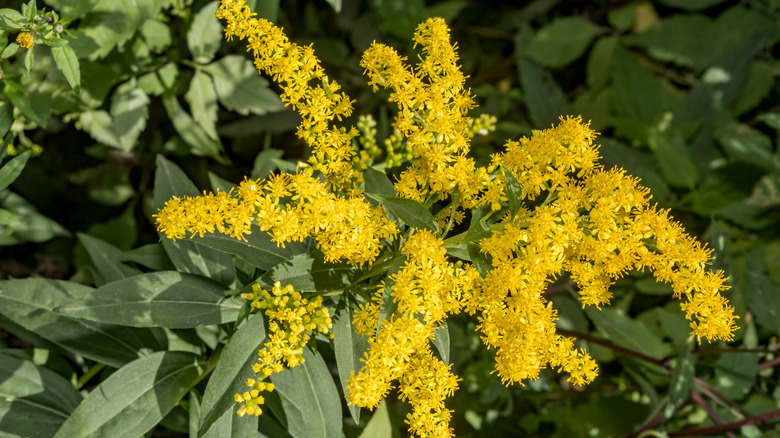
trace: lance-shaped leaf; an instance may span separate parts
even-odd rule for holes
[[[94,436],[127,437],[137,437],[143,435],[152,428],[174,408],[196,382],[199,374],[199,368],[196,355],[184,352],[159,352],[135,361],[123,367],[105,380],[86,397],[54,436],[62,438]]]
[[[438,329],[434,332],[434,336],[431,342],[436,348],[442,361],[446,364],[449,364],[450,358],[450,338],[448,326],[446,320],[441,323]]]
[[[80,93],[81,77],[78,59],[73,49],[68,45],[59,47],[52,47],[52,54],[58,69],[62,72],[69,84],[76,93]]]
[[[292,285],[296,291],[305,292],[320,292],[342,290],[354,283],[364,271],[345,262],[326,263],[323,253],[318,250],[298,255],[274,267],[261,277],[262,282],[269,284],[279,281],[283,285]]]
[[[78,233],[77,235],[81,243],[87,251],[97,273],[97,285],[101,286],[105,284],[142,273],[139,269],[122,263],[123,252],[120,249],[104,241],[84,233]]]
[[[38,278],[0,281],[0,313],[18,325],[72,352],[117,368],[137,358],[149,349],[160,350],[167,348],[165,336],[159,329],[131,328],[76,319],[56,312],[54,308],[78,299],[92,292],[92,288],[76,283]]]
[[[82,400],[82,396],[69,381],[58,374],[45,368],[37,366],[32,362],[5,355],[0,353],[0,376],[4,376],[0,384],[0,427],[4,433],[21,436],[52,436],[60,427]]]
[[[337,389],[325,362],[320,354],[312,353],[309,348],[305,348],[303,357],[305,361],[302,365],[287,369],[277,374],[272,375],[271,379],[275,386],[275,391],[280,397],[289,427],[288,431],[294,438],[339,438],[343,437],[341,401]]]
[[[266,336],[263,317],[259,314],[255,314],[246,321],[231,337],[222,352],[215,368],[207,384],[201,404],[201,414],[198,428],[200,435],[214,433],[213,428],[224,427],[217,424],[224,422],[221,418],[227,415],[238,418],[234,411],[237,406],[234,400],[234,394],[247,391],[246,380],[256,374],[252,370],[252,365],[257,362],[259,349],[263,346]]]
[[[206,234],[202,237],[195,236],[192,240],[204,246],[226,253],[238,256],[255,266],[263,270],[268,270],[283,262],[308,251],[307,246],[300,242],[287,242],[283,248],[272,241],[268,233],[261,231],[257,224],[252,224],[251,233],[245,236],[246,241],[239,240],[224,234],[218,233]]]
[[[690,343],[683,347],[681,353],[677,358],[675,367],[672,374],[669,390],[669,401],[664,408],[664,416],[667,420],[672,417],[676,411],[688,398],[690,390],[693,384],[693,379],[695,375],[695,368]]]
[[[145,327],[192,328],[201,325],[212,325],[235,321],[242,306],[240,299],[225,297],[226,288],[215,282],[200,276],[172,271],[164,271],[138,275],[110,283],[60,307],[57,311],[68,316],[100,322],[111,322],[122,325],[137,327]]]
[[[349,379],[353,372],[356,374],[361,370],[363,364],[360,360],[368,348],[368,341],[366,337],[356,332],[352,322],[352,315],[356,307],[352,301],[347,299],[348,305],[342,309],[336,314],[332,330],[333,334],[334,348],[339,377],[342,388],[345,392],[347,384],[345,380]],[[360,407],[355,405],[347,405],[352,417],[357,425],[360,421]]]
[[[435,232],[439,232],[439,228],[432,214],[419,202],[409,199],[384,195],[367,193],[366,196],[377,201],[403,221],[407,225],[415,228],[428,229]]]
[[[631,350],[659,359],[665,355],[666,349],[660,338],[642,322],[630,318],[618,310],[610,308],[598,309],[593,306],[588,306],[584,311],[599,331],[616,344]]]
[[[0,168],[0,190],[7,188],[21,173],[24,168],[31,153],[30,151],[26,151],[21,154],[17,155]]]
[[[501,166],[503,170],[506,182],[506,190],[510,213],[513,218],[522,206],[522,190],[519,181],[514,176],[511,171],[502,164]]]

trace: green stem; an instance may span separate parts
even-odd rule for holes
[[[76,385],[77,389],[80,389],[90,380],[97,374],[104,369],[106,365],[102,363],[98,363],[93,366],[83,375],[79,378]]]

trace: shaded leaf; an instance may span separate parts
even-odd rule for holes
[[[580,17],[564,17],[556,19],[538,31],[528,46],[524,48],[522,53],[544,66],[552,68],[559,68],[567,65],[580,57],[598,32],[598,26]]]
[[[261,231],[258,225],[253,224],[251,228],[251,234],[246,235],[244,241],[219,233],[206,234],[202,237],[194,236],[192,241],[225,253],[235,255],[242,258],[251,264],[263,270],[268,270],[283,262],[308,251],[307,246],[300,242],[287,242],[284,247],[278,246],[267,232]]]
[[[139,269],[127,265],[122,262],[123,254],[121,250],[110,244],[99,239],[83,233],[78,233],[77,235],[81,243],[85,248],[91,259],[100,281],[97,285],[99,286],[142,273]]]
[[[389,211],[396,215],[402,221],[407,225],[415,228],[426,229],[436,232],[440,230],[433,216],[423,204],[410,199],[378,194],[366,193],[366,196],[379,202]]]
[[[196,70],[191,82],[188,90],[185,96],[189,102],[192,112],[193,119],[212,139],[217,140],[218,136],[216,131],[217,111],[217,98],[212,81],[211,77],[199,70]],[[216,6],[218,3],[212,3]]]
[[[346,392],[347,384],[346,380],[350,378],[352,373],[357,374],[363,365],[360,360],[368,349],[368,341],[366,337],[356,332],[352,322],[352,316],[356,307],[351,300],[347,298],[347,306],[341,309],[335,316],[332,329],[335,357],[342,390]],[[353,405],[348,405],[348,409],[352,418],[359,425],[361,410],[359,406]]]
[[[620,311],[612,308],[604,308],[600,310],[592,306],[585,307],[585,312],[601,333],[616,344],[631,350],[636,351],[657,359],[661,359],[664,355],[665,349],[661,339],[656,336],[646,325],[639,321],[630,318]]]
[[[338,262],[332,263],[326,262],[323,253],[318,250],[298,255],[273,267],[261,277],[262,281],[269,285],[278,281],[283,285],[292,285],[296,291],[305,292],[319,292],[343,290],[358,280],[364,271],[345,262]]]
[[[393,429],[390,417],[385,400],[382,400],[378,408],[374,412],[365,428],[361,433],[358,438],[392,438],[393,434]]]
[[[268,88],[268,82],[259,75],[254,65],[246,57],[239,55],[228,55],[204,67],[205,71],[212,75],[219,100],[227,108],[243,115],[251,113],[262,114],[283,109],[283,104],[275,92]]]
[[[73,49],[67,45],[57,47],[52,47],[52,54],[58,69],[62,72],[71,88],[77,93],[80,93],[81,81],[81,74],[79,66],[79,62]]]
[[[130,86],[120,86],[117,92],[113,94],[110,112],[112,119],[112,126],[120,147],[123,151],[129,151],[133,149],[139,136],[144,129],[149,115],[149,98],[141,89],[134,85]]]
[[[28,150],[14,157],[4,164],[0,170],[0,190],[3,190],[16,180],[16,178],[20,175],[26,164],[30,156],[31,152]]]
[[[679,135],[675,135],[671,140],[653,131],[648,138],[648,145],[656,159],[664,176],[671,186],[686,188],[692,188],[699,180],[699,171],[684,143],[682,139]]]
[[[210,138],[204,129],[200,127],[186,111],[180,105],[175,95],[167,93],[163,96],[163,103],[167,113],[177,132],[186,143],[192,148],[191,152],[196,155],[211,157],[218,160],[222,160],[221,153],[222,147],[218,140]]]
[[[212,60],[220,46],[223,37],[222,30],[222,26],[219,20],[215,17],[215,13],[219,4],[215,2],[210,2],[200,9],[194,17],[187,33],[187,43],[195,61],[201,63],[206,63]]]
[[[567,106],[567,101],[562,91],[550,73],[531,61],[523,59],[517,60],[522,90],[525,94],[525,102],[531,120],[535,126],[547,127],[558,121],[560,116],[568,113]]]
[[[664,416],[667,420],[672,417],[678,408],[682,406],[689,397],[689,393],[693,385],[693,379],[695,375],[695,368],[691,351],[691,345],[689,344],[682,349],[680,355],[677,357],[675,366],[671,378],[669,390],[669,401],[664,407]]]
[[[446,320],[441,323],[434,333],[434,336],[431,342],[435,346],[441,360],[446,364],[450,364],[450,338],[448,326]]]

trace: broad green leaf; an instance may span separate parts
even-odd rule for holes
[[[294,438],[339,438],[343,437],[341,400],[327,365],[320,354],[311,352],[310,348],[304,348],[303,364],[272,375],[271,379],[280,398],[289,427],[288,431]]]
[[[133,84],[128,83],[124,86],[120,86],[117,92],[113,95],[110,112],[112,119],[113,130],[117,138],[120,148],[127,152],[131,151],[134,147],[139,136],[146,126],[146,122],[149,116],[149,98],[142,90]]]
[[[627,50],[619,45],[616,45],[612,59],[612,95],[613,112],[623,118],[629,118],[646,124],[652,124],[656,122],[656,117],[665,109],[666,101],[665,91],[662,81],[642,67],[637,59]]]
[[[26,164],[30,156],[31,152],[28,150],[14,157],[3,165],[0,169],[0,190],[3,190],[16,180],[16,178],[20,175]]]
[[[192,148],[191,152],[196,155],[212,157],[217,160],[222,161],[221,153],[222,147],[218,140],[210,138],[204,129],[200,127],[186,111],[180,105],[175,95],[167,93],[163,96],[163,104],[169,117],[177,132],[186,143]]]
[[[350,378],[353,371],[356,375],[364,365],[360,360],[364,355],[368,348],[368,341],[366,337],[356,332],[352,322],[352,316],[356,307],[350,299],[346,298],[347,305],[339,310],[335,316],[332,329],[333,337],[334,349],[340,382],[343,391],[346,391],[347,385],[346,380]],[[361,410],[359,406],[353,405],[348,405],[348,409],[352,418],[359,425]]]
[[[389,211],[396,215],[402,221],[408,226],[421,229],[427,229],[436,232],[440,230],[432,214],[420,203],[411,199],[382,195],[378,194],[366,193],[366,196],[379,202]]]
[[[279,111],[284,108],[281,100],[268,86],[268,82],[260,76],[252,62],[242,55],[228,55],[204,67],[205,71],[212,75],[219,100],[227,109],[235,111],[245,116],[250,113],[263,114],[267,112]]]
[[[365,192],[368,193],[393,197],[396,193],[393,184],[386,174],[386,173],[375,169],[369,166],[364,172]]]
[[[141,90],[150,95],[158,96],[163,95],[165,91],[173,88],[179,75],[179,71],[176,63],[168,63],[157,70],[146,74],[138,78],[138,85]]]
[[[32,48],[28,49],[27,48],[24,59],[24,63],[27,73],[29,74],[32,69],[34,65],[34,58],[35,50]]]
[[[52,436],[80,403],[83,397],[72,384],[60,375],[46,368],[37,366],[33,362],[20,359],[0,353],[0,421],[0,429],[5,433],[21,436]]]
[[[130,328],[112,324],[105,324],[71,318],[53,310],[58,307],[92,293],[95,289],[75,283],[37,278],[0,281],[0,313],[18,325],[72,352],[113,367],[119,367],[142,356],[149,350],[161,350],[167,347],[160,329]]]
[[[203,438],[221,438],[225,437],[238,438],[252,438],[262,436],[258,434],[258,428],[259,418],[253,415],[241,417],[237,415],[234,409],[228,409],[200,436]],[[268,437],[282,435],[277,435],[267,434],[267,430],[262,429]],[[237,407],[235,402],[231,398],[230,402]],[[196,433],[189,436],[199,436]]]
[[[617,309],[607,308],[598,309],[593,306],[585,307],[585,312],[599,331],[615,344],[657,359],[663,358],[666,350],[661,340],[642,322],[630,318]]]
[[[613,56],[615,49],[619,43],[618,37],[605,37],[598,40],[595,44],[588,58],[586,78],[588,86],[596,90],[606,84],[609,79]]]
[[[385,278],[382,294],[382,299],[377,320],[377,332],[383,323],[393,316],[398,306],[396,302],[394,301],[392,287],[394,286],[395,282],[393,278],[405,264],[405,257],[401,257],[393,263],[388,271],[386,279]]]
[[[747,306],[754,313],[757,323],[769,330],[775,335],[780,335],[780,297],[775,286],[758,259],[752,255],[747,255],[746,260],[747,284],[741,288],[745,298]]]
[[[438,329],[434,332],[434,336],[431,342],[435,346],[441,360],[446,364],[450,364],[450,338],[448,326],[446,320],[441,323]]]
[[[543,66],[553,68],[559,68],[567,65],[581,56],[599,30],[598,26],[580,17],[565,17],[556,19],[538,31],[528,46],[521,52]]]
[[[550,72],[531,61],[524,59],[518,59],[517,63],[519,71],[520,81],[530,118],[534,125],[538,127],[547,127],[557,122],[560,116],[569,113],[566,98]]]
[[[219,4],[216,2],[210,2],[205,5],[194,17],[187,33],[187,43],[194,60],[199,63],[205,64],[212,60],[222,42],[223,37],[222,26],[219,20],[215,17],[215,13]]]
[[[292,285],[296,291],[305,292],[322,292],[343,290],[358,280],[364,271],[345,262],[338,262],[332,263],[326,262],[323,253],[318,250],[298,255],[275,266],[262,276],[261,280],[268,285],[274,284],[277,280],[283,285]]]
[[[77,93],[79,93],[81,85],[81,74],[79,66],[79,62],[73,49],[67,45],[57,47],[52,47],[52,54],[58,69],[62,72],[71,88]]]
[[[81,129],[85,130],[92,138],[101,143],[113,147],[120,148],[120,144],[113,129],[113,120],[108,112],[101,110],[95,110],[91,111],[84,111],[79,116],[79,122],[77,126]]]
[[[693,379],[695,376],[695,368],[690,343],[682,348],[679,356],[677,357],[675,366],[671,378],[669,390],[669,401],[664,407],[664,416],[667,420],[672,417],[678,408],[682,406],[689,396],[689,392],[693,385]]]
[[[37,93],[32,92],[21,84],[10,78],[7,79],[3,78],[5,95],[18,110],[30,121],[41,127],[45,126],[51,114],[51,99],[47,96]],[[32,49],[28,52],[32,53]]]
[[[0,11],[0,31],[5,31],[21,29],[25,25],[27,21],[25,17],[18,11],[14,9],[6,8],[2,8]]]
[[[147,267],[153,270],[158,271],[175,270],[175,268],[168,257],[161,243],[152,243],[125,252],[121,259],[123,261],[133,262]]]
[[[778,168],[778,164],[773,157],[773,145],[771,140],[760,132],[743,124],[731,123],[717,130],[715,134],[717,141],[721,144],[732,159],[743,161],[750,163],[769,170],[774,170]]]
[[[211,77],[199,70],[196,70],[185,97],[189,101],[194,122],[198,124],[212,139],[217,140],[218,136],[216,131],[217,111],[217,98],[212,81]],[[216,6],[217,2],[212,4]]]
[[[215,250],[240,257],[255,266],[263,270],[268,270],[283,262],[308,251],[307,246],[300,242],[287,242],[283,248],[272,241],[269,233],[259,230],[261,229],[254,223],[250,229],[251,233],[245,236],[246,242],[220,233],[205,234],[203,237],[193,236],[192,241]]]
[[[0,193],[0,208],[7,210],[13,215],[25,219],[16,224],[12,224],[8,226],[0,226],[0,246],[7,245],[13,245],[25,242],[43,242],[58,236],[67,236],[71,234],[60,225],[51,219],[39,213],[35,207],[20,196],[10,191],[4,191]]]
[[[122,263],[122,251],[114,246],[104,241],[84,233],[77,233],[79,240],[88,253],[100,280],[96,286],[100,286],[142,273],[139,269]]]
[[[14,227],[20,225],[21,221],[19,217],[9,211],[4,209],[0,209],[0,226],[5,226]]]
[[[255,158],[253,168],[250,175],[252,179],[266,178],[270,175],[272,171],[276,169],[277,167],[273,160],[276,159],[281,159],[284,152],[282,150],[269,148],[259,153]]]
[[[3,138],[12,125],[14,119],[13,116],[13,105],[9,102],[4,101],[0,101],[0,138]]]
[[[747,80],[744,85],[743,89],[734,105],[734,115],[741,115],[755,108],[766,98],[772,90],[775,84],[774,66],[768,62],[762,61],[752,61]]]
[[[506,192],[508,200],[510,216],[514,217],[522,206],[523,195],[521,186],[518,180],[514,176],[511,171],[502,164],[503,173],[506,181]]]
[[[15,42],[13,42],[7,45],[0,53],[0,58],[5,59],[15,55],[21,46]]]
[[[365,428],[361,433],[358,438],[393,438],[393,429],[386,401],[382,400],[378,408],[374,412]]]
[[[141,34],[150,50],[157,53],[161,52],[170,46],[172,41],[171,36],[171,27],[165,22],[155,19],[150,19],[145,21],[140,31]]]
[[[193,328],[202,325],[212,325],[235,321],[243,303],[238,299],[225,297],[226,289],[217,283],[199,276],[171,271],[164,271],[138,275],[110,283],[61,306],[56,310],[61,314],[98,322],[106,322],[135,327]]]
[[[54,437],[66,438],[91,436],[134,437],[141,436],[151,429],[175,407],[197,381],[200,370],[196,355],[184,352],[159,352],[137,360],[123,367],[110,376],[89,394],[63,425]]]
[[[754,384],[759,371],[759,354],[753,353],[736,351],[732,353],[725,353],[720,356],[715,366],[715,387],[724,395],[732,400],[736,400],[740,399],[749,393]]]
[[[161,242],[173,263],[179,271],[197,274],[216,280],[225,285],[231,284],[234,277],[233,261],[230,255],[204,246],[189,240],[181,239],[174,242],[161,234]],[[154,204],[157,209],[162,209],[166,202],[174,196],[199,196],[198,190],[181,169],[177,165],[158,154],[155,176],[154,191]]]
[[[670,139],[654,131],[650,131],[648,138],[648,145],[656,159],[664,176],[671,186],[685,188],[692,188],[698,182],[700,174],[697,167],[692,158],[681,137],[677,135]]]
[[[220,135],[228,137],[250,137],[270,133],[280,133],[294,130],[300,123],[300,116],[290,108],[286,108],[281,110],[267,113],[262,115],[251,115],[247,117],[243,117],[233,122],[219,125],[218,131]]]
[[[208,177],[209,181],[212,191],[218,191],[229,192],[233,189],[237,187],[237,185],[229,180],[223,178],[211,171],[208,171]]]
[[[234,400],[234,394],[247,391],[246,380],[255,376],[251,366],[258,361],[258,350],[262,348],[266,338],[263,315],[258,313],[250,317],[229,339],[207,384],[201,404],[201,414],[198,428],[201,435],[210,432],[215,428],[223,427],[216,423],[225,421],[219,419],[227,415],[238,417],[235,412],[238,405]]]

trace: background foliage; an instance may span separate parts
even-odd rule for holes
[[[230,323],[246,308],[236,299],[219,301],[231,286],[249,284],[255,268],[265,271],[310,249],[293,245],[272,254],[256,250],[264,241],[243,245],[218,237],[172,243],[157,236],[151,217],[170,196],[232,186],[245,176],[263,177],[308,155],[303,143],[294,136],[297,116],[281,104],[274,86],[257,74],[241,42],[224,42],[214,3],[195,0],[52,0],[32,6],[13,1],[1,13],[0,153],[0,275],[7,280],[0,284],[0,435],[16,436],[152,435],[255,436],[314,436],[301,419],[317,411],[323,436],[390,436],[404,433],[402,405],[392,399],[371,415],[344,406],[336,363],[346,347],[336,345],[336,357],[324,337],[305,365],[278,375],[279,394],[263,417],[238,419],[232,412],[232,393],[244,386],[233,377],[251,362],[264,333],[260,317],[239,328]],[[741,318],[734,343],[696,345],[669,288],[638,272],[616,284],[613,305],[599,312],[580,308],[565,277],[546,293],[560,312],[559,331],[577,337],[602,366],[599,378],[586,388],[567,387],[553,371],[522,387],[503,388],[494,374],[491,353],[480,349],[473,322],[465,317],[449,324],[449,358],[463,383],[449,404],[458,436],[722,436],[776,436],[780,414],[777,349],[780,330],[780,192],[778,53],[780,1],[772,0],[563,1],[489,2],[401,0],[255,1],[247,2],[259,15],[282,25],[295,42],[313,44],[326,69],[356,101],[357,114],[375,115],[379,141],[389,135],[392,112],[384,95],[371,93],[358,66],[360,54],[376,39],[415,57],[410,41],[415,25],[432,15],[446,18],[458,43],[462,65],[483,112],[498,116],[498,130],[472,144],[473,155],[484,161],[509,140],[549,126],[562,114],[581,114],[599,132],[604,164],[622,166],[652,189],[653,199],[716,250],[716,265],[732,278],[728,297]],[[21,29],[35,29],[39,36],[31,50],[14,42]],[[133,304],[115,302],[119,294],[135,294]],[[172,303],[154,294],[167,284]],[[108,404],[95,394],[119,394]],[[320,404],[298,404],[318,394]]]

